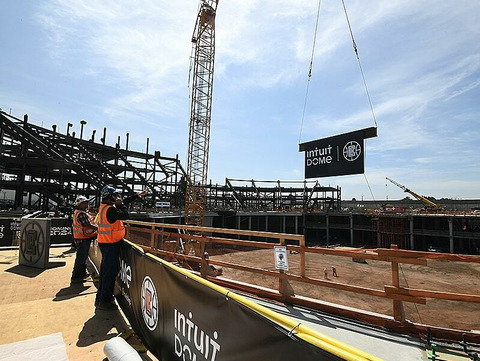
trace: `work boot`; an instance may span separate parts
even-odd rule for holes
[[[86,278],[90,276],[92,276],[92,274],[87,271],[84,271],[81,275],[81,277]]]
[[[68,254],[75,253],[77,249],[75,247],[71,247],[71,248],[63,252],[63,254]]]
[[[95,308],[99,310],[110,311],[114,311],[118,310],[118,306],[116,304],[109,302],[100,302],[97,307]]]

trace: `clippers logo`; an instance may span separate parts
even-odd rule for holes
[[[130,284],[132,276],[132,271],[130,266],[122,259],[120,259],[120,278],[127,287],[128,289]]]
[[[146,276],[143,281],[142,285],[141,294],[141,306],[143,318],[148,328],[152,331],[156,328],[158,321],[158,301],[157,292],[154,284],[150,277]]]
[[[34,221],[29,221],[25,226],[21,233],[20,241],[20,252],[26,262],[30,264],[34,264],[38,262],[41,258],[44,253],[45,249],[46,243],[44,232],[40,224]]]
[[[354,141],[350,141],[344,146],[343,150],[343,154],[344,158],[348,161],[355,161],[360,156],[361,152],[361,146],[358,142]]]

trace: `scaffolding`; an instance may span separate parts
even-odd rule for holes
[[[376,232],[377,240],[377,246],[383,248],[390,248],[391,244],[395,244],[402,249],[410,249],[409,222],[408,217],[404,216],[382,215],[372,219],[372,230]]]

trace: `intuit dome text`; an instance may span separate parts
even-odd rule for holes
[[[357,131],[300,144],[300,151],[305,151],[305,178],[312,178],[364,173],[364,131]]]

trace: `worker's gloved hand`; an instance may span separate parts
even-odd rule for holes
[[[139,197],[143,197],[148,194],[148,191],[146,190],[144,190],[138,193],[138,195]]]

